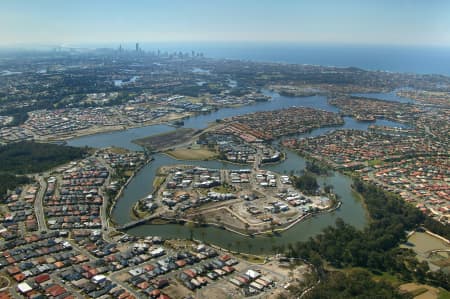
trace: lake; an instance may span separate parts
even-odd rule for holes
[[[334,224],[338,217],[359,229],[363,228],[367,221],[365,211],[362,204],[352,191],[350,178],[337,172],[332,172],[329,176],[319,177],[319,183],[332,185],[342,202],[342,206],[336,211],[315,216],[299,223],[290,229],[276,236],[269,236],[246,237],[211,226],[192,229],[186,226],[175,224],[153,225],[141,225],[128,230],[130,234],[140,236],[158,235],[167,238],[188,238],[192,232],[194,238],[218,245],[225,248],[231,248],[246,252],[261,253],[274,252],[277,247],[305,240],[318,234],[326,227]],[[154,160],[142,168],[131,181],[122,194],[113,210],[111,217],[117,224],[123,224],[132,220],[130,212],[133,204],[153,191],[152,185],[157,169],[162,166],[178,164],[188,164],[211,168],[239,169],[243,166],[219,161],[182,161],[176,160],[164,154],[159,153],[154,155]],[[184,127],[199,129],[203,129],[216,120],[243,114],[299,106],[304,106],[334,112],[340,112],[337,108],[328,104],[326,96],[294,97],[287,97],[265,90],[265,94],[271,96],[271,100],[246,106],[221,109],[208,114],[203,114],[191,117],[185,120]],[[165,125],[153,125],[128,130],[97,134],[68,140],[68,145],[77,146],[89,146],[98,148],[112,146],[126,148],[132,150],[142,150],[132,140],[173,130],[173,127]],[[345,125],[328,128],[320,128],[306,134],[299,135],[298,137],[318,136],[340,128],[366,130],[370,124],[400,127],[407,126],[386,120],[378,120],[374,122],[359,122],[350,117],[344,117]],[[287,159],[281,163],[264,167],[270,170],[280,173],[298,173],[304,169],[306,161],[292,151],[286,150]]]

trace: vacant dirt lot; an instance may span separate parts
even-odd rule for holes
[[[183,149],[182,148],[173,150],[165,152],[169,155],[179,160],[205,160],[210,159],[216,156],[217,155],[213,152],[206,149]]]
[[[414,295],[415,295],[414,299],[434,299],[438,298],[439,290],[436,288],[426,285],[419,284],[413,283],[408,283],[400,286],[400,290],[408,292]]]
[[[155,135],[139,139],[133,140],[133,142],[148,149],[157,151],[162,150],[181,144],[188,142],[196,134],[196,130],[188,128],[181,128],[169,132]]]

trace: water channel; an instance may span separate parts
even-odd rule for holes
[[[315,216],[299,223],[290,229],[276,236],[268,236],[246,237],[211,226],[194,228],[175,224],[153,225],[141,225],[128,230],[130,234],[140,236],[158,235],[167,238],[188,238],[192,232],[194,238],[198,239],[224,247],[245,252],[262,253],[273,252],[276,247],[305,240],[316,235],[325,227],[333,224],[338,217],[358,228],[362,228],[366,222],[365,212],[360,201],[350,189],[351,179],[337,172],[333,172],[328,176],[318,178],[320,183],[332,185],[343,203],[341,207],[336,211]],[[156,154],[153,161],[140,170],[124,191],[113,210],[112,217],[116,223],[123,224],[132,221],[130,211],[135,202],[152,192],[152,183],[158,168],[165,165],[182,164],[188,164],[211,168],[241,168],[245,166],[216,161],[182,161],[176,160],[164,154]],[[335,112],[339,112],[337,108],[328,104],[325,96],[298,97],[285,97],[273,92],[265,91],[272,99],[266,102],[259,102],[251,105],[234,108],[221,109],[212,113],[199,115],[186,119],[184,126],[190,128],[203,129],[210,123],[223,118],[254,112],[272,110],[297,106],[303,106]],[[142,150],[131,140],[173,130],[171,126],[163,125],[153,125],[144,127],[107,133],[103,133],[76,138],[68,141],[68,145],[77,146],[103,147],[114,146],[135,150]],[[346,117],[344,126],[317,129],[307,134],[300,135],[299,137],[315,136],[327,133],[338,128],[344,128],[366,130],[370,124],[390,126],[405,127],[401,124],[385,120],[379,120],[370,123],[364,122],[358,122],[352,118]],[[286,150],[287,159],[279,164],[266,166],[267,169],[282,173],[300,172],[305,167],[305,160],[293,152]]]

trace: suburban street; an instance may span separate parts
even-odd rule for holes
[[[47,186],[47,182],[44,178],[44,173],[43,175],[39,175],[38,174],[37,179],[39,183],[39,190],[34,203],[34,208],[38,225],[39,231],[47,231],[47,225],[45,219],[44,209],[43,206],[43,202]]]

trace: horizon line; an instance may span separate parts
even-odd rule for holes
[[[101,48],[101,45],[108,45],[108,46],[139,43],[143,45],[146,44],[228,44],[277,44],[308,45],[359,46],[398,47],[412,47],[435,48],[450,48],[450,44],[438,44],[432,43],[428,44],[404,43],[386,43],[356,42],[336,41],[307,41],[285,40],[137,40],[133,41],[129,40],[125,40],[121,41],[106,41],[94,42],[90,41],[70,42],[48,41],[38,42],[20,42],[0,44],[0,48],[4,49],[7,48],[13,49],[22,48],[50,47],[68,47],[95,46],[91,49]]]

